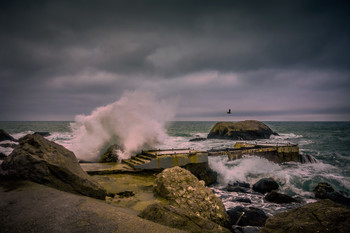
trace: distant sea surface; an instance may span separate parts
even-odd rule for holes
[[[227,209],[233,208],[239,204],[231,200],[238,197],[250,198],[253,203],[242,203],[238,205],[252,206],[264,209],[269,215],[293,207],[286,205],[282,206],[265,202],[262,197],[253,193],[230,193],[225,191],[224,187],[230,182],[238,180],[253,184],[260,179],[266,177],[272,177],[279,183],[281,192],[301,199],[305,202],[313,202],[312,189],[320,182],[328,182],[338,191],[348,194],[350,187],[350,122],[263,122],[280,135],[266,140],[257,140],[257,142],[280,143],[297,143],[302,154],[312,155],[317,161],[316,163],[303,164],[292,162],[293,163],[276,164],[255,156],[247,156],[241,159],[233,161],[228,161],[227,157],[209,157],[210,166],[219,173],[219,183],[211,188],[222,199]],[[233,147],[236,141],[216,139],[190,142],[192,138],[201,137],[205,138],[216,122],[182,122],[169,122],[166,126],[168,137],[156,147],[161,149],[174,148],[191,148],[199,150],[217,149]],[[73,137],[69,122],[0,122],[0,128],[5,130],[17,139],[29,133],[39,131],[50,132],[48,139],[68,147]],[[6,155],[11,154],[12,148],[5,148],[0,145],[0,152]]]

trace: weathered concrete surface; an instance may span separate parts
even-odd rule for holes
[[[0,181],[0,220],[1,232],[13,233],[22,232],[53,232],[72,233],[76,232],[93,233],[115,232],[122,233],[145,233],[184,232],[179,230],[171,228],[148,221],[128,213],[128,210],[116,207],[105,203],[104,201],[60,191],[52,188],[27,181],[20,181],[10,182]]]

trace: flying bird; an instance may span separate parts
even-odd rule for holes
[[[227,114],[231,114],[231,109],[229,109],[227,113]]]

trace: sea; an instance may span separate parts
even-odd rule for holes
[[[279,165],[259,157],[247,155],[240,159],[229,161],[227,156],[209,157],[209,166],[218,173],[218,183],[210,187],[222,200],[227,210],[238,206],[262,208],[269,216],[307,203],[314,202],[313,190],[319,182],[326,182],[332,185],[335,190],[342,192],[344,196],[349,196],[350,182],[350,122],[277,122],[265,122],[278,136],[273,135],[270,139],[256,140],[257,143],[288,143],[299,144],[300,154],[312,156],[316,160],[312,163],[285,162]],[[165,123],[166,136],[157,144],[155,149],[188,148],[199,150],[221,149],[232,148],[237,141],[213,139],[200,141],[189,141],[194,138],[205,138],[216,122],[212,121],[174,121]],[[27,134],[38,132],[50,132],[49,139],[70,149],[74,137],[71,125],[73,123],[68,121],[38,122],[0,122],[0,127],[17,139]],[[301,202],[290,204],[276,204],[265,201],[264,196],[251,190],[247,193],[227,192],[226,188],[228,184],[237,181],[249,183],[251,186],[260,179],[270,177],[277,181],[280,186],[279,192],[296,198]],[[5,141],[0,144],[0,153],[8,155],[12,152],[13,148],[1,146]],[[249,199],[252,203],[240,202],[236,201],[237,197]]]

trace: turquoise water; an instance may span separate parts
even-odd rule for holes
[[[283,143],[287,142],[299,144],[301,153],[311,155],[317,159],[317,163],[309,164],[292,163],[274,164],[264,159],[252,156],[247,156],[242,159],[228,162],[227,157],[209,157],[209,165],[219,173],[219,184],[211,188],[222,198],[227,209],[234,207],[235,203],[231,201],[233,195],[250,198],[254,201],[251,205],[265,209],[267,213],[272,214],[279,211],[280,207],[263,202],[262,197],[249,194],[226,193],[223,188],[228,182],[237,180],[249,182],[251,184],[264,177],[273,177],[281,186],[280,191],[293,196],[304,198],[307,202],[312,200],[312,191],[318,182],[329,182],[336,190],[349,193],[350,185],[350,122],[263,122],[280,135],[266,140],[260,140],[257,142]],[[210,130],[216,122],[169,122],[166,126],[167,136],[156,146],[161,149],[172,148],[191,148],[199,150],[205,150],[232,147],[236,141],[217,139],[193,142],[188,141],[196,137],[206,137]],[[71,146],[74,136],[70,127],[70,122],[0,122],[0,128],[5,130],[16,138],[38,131],[46,131],[52,134],[47,138],[69,148]],[[7,148],[6,154],[10,153]]]

